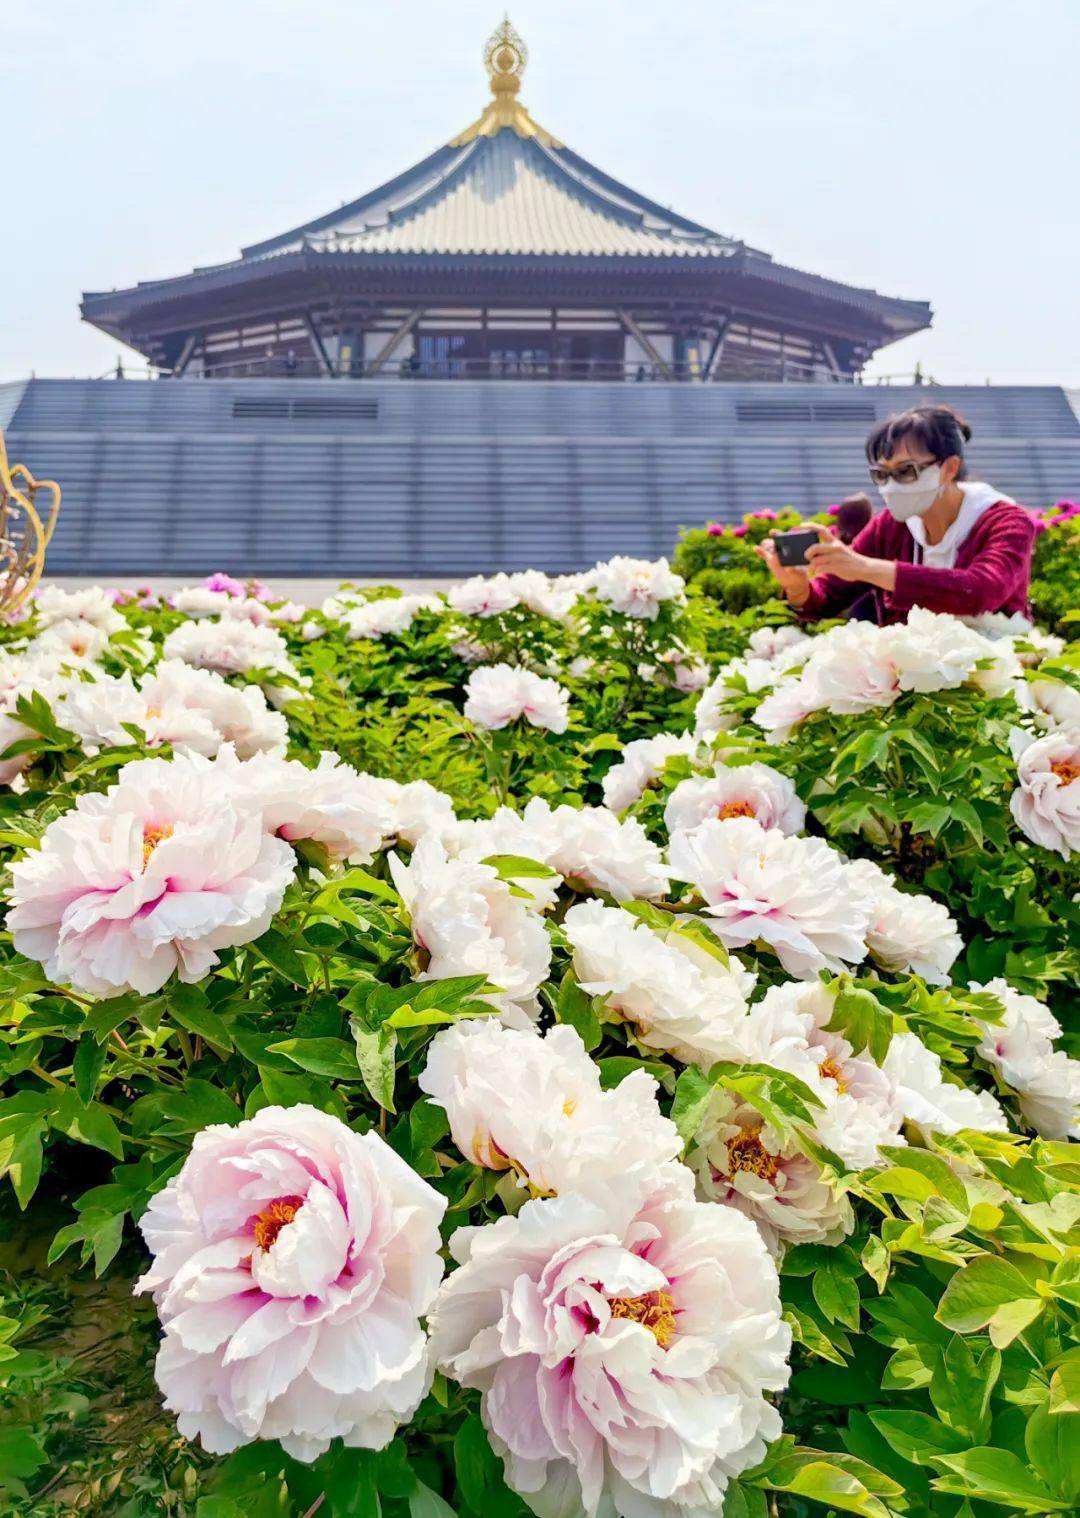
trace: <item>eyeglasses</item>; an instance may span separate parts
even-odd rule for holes
[[[892,481],[906,485],[915,483],[925,470],[938,464],[939,460],[931,459],[922,462],[906,461],[892,468],[881,465],[872,465],[869,469],[869,476],[874,484],[880,486]]]

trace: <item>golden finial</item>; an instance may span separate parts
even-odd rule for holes
[[[0,617],[10,617],[24,604],[40,579],[44,564],[45,550],[53,532],[60,504],[60,487],[54,481],[37,481],[22,464],[9,467],[2,432],[0,432]],[[37,497],[42,491],[48,496],[48,514],[44,524],[37,508]]]
[[[451,141],[450,146],[463,146],[480,136],[492,136],[507,127],[521,137],[534,137],[548,147],[562,147],[560,143],[533,120],[526,109],[517,100],[521,78],[528,61],[528,51],[522,38],[507,16],[503,20],[487,40],[483,50],[483,60],[488,75],[493,98],[479,119]]]
[[[522,38],[505,15],[503,20],[488,39],[483,51],[483,60],[489,76],[492,91],[497,97],[502,94],[516,95],[520,88],[520,80],[528,61],[528,53]]]

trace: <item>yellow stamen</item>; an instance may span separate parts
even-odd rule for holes
[[[562,1112],[567,1117],[571,1117],[576,1110],[578,1104],[574,1098],[567,1098],[562,1105]]]
[[[1050,769],[1059,779],[1061,785],[1065,786],[1080,778],[1080,762],[1069,760],[1056,760],[1051,763]]]
[[[144,827],[142,853],[144,869],[158,845],[166,839],[172,836],[174,830],[171,825],[163,825],[156,827]]]
[[[830,1056],[824,1059],[819,1067],[820,1073],[823,1077],[835,1081],[839,1091],[842,1095],[848,1088],[848,1084],[843,1078],[842,1065]]]
[[[754,809],[750,802],[743,800],[724,803],[718,810],[717,815],[719,819],[724,820],[739,817],[747,817],[754,818],[756,814]]]
[[[741,1126],[739,1135],[727,1142],[728,1170],[731,1175],[743,1171],[755,1174],[771,1183],[778,1175],[779,1162],[765,1147],[760,1138],[760,1130]]]
[[[609,1305],[612,1318],[638,1322],[650,1331],[661,1348],[667,1348],[675,1334],[676,1326],[676,1312],[673,1297],[667,1289],[662,1289],[631,1297],[617,1297],[610,1300]]]
[[[272,1202],[257,1215],[254,1228],[254,1239],[258,1247],[265,1251],[272,1247],[282,1229],[294,1220],[303,1203],[303,1199],[298,1197],[280,1198]]]

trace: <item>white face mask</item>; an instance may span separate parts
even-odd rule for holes
[[[923,471],[919,479],[909,484],[891,481],[879,486],[879,492],[890,515],[896,520],[902,522],[916,516],[920,516],[930,509],[941,490],[941,466],[936,464]]]

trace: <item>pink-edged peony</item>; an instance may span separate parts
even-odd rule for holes
[[[766,1395],[786,1385],[791,1332],[781,1319],[777,1274],[756,1228],[736,1212],[694,1202],[689,1172],[673,1165],[667,1187],[642,1204],[632,1189],[614,1185],[597,1200],[574,1195],[526,1203],[517,1216],[455,1233],[450,1246],[461,1266],[444,1282],[431,1319],[432,1356],[447,1376],[482,1392],[481,1415],[510,1485],[541,1518],[626,1514],[638,1518],[682,1518],[720,1512],[728,1479],[760,1460],[782,1425]]]
[[[42,963],[50,979],[102,997],[131,989],[147,994],[158,990],[174,973],[187,982],[199,981],[218,960],[217,950],[249,942],[266,932],[296,868],[291,846],[266,832],[260,810],[230,778],[235,771],[190,754],[169,760],[141,760],[124,767],[107,793],[81,795],[74,809],[48,825],[39,848],[14,863],[7,924],[17,951]]]
[[[790,974],[811,979],[822,969],[840,970],[865,958],[871,902],[868,892],[846,873],[843,858],[821,839],[786,836],[777,830],[765,830],[752,818],[739,817],[728,820],[708,819],[691,832],[672,835],[668,863],[675,878],[693,885],[704,899],[704,909],[717,936],[731,949],[762,941],[770,945]]]
[[[1080,728],[1057,730],[1037,739],[1015,729],[1011,736],[1013,753],[1017,761],[1018,785],[1009,801],[1012,815],[1025,836],[1043,848],[1059,853],[1067,860],[1080,850]]]
[[[504,806],[497,809],[491,818],[458,822],[448,835],[448,849],[456,858],[479,862],[499,856],[524,859],[539,867],[542,873],[531,870],[523,874],[509,874],[510,866],[504,866],[503,872],[536,910],[547,911],[556,905],[561,876],[544,863],[550,848],[550,839],[545,829],[527,821],[523,816]]]
[[[532,726],[545,728],[556,733],[564,733],[568,723],[568,692],[555,681],[544,678],[525,668],[500,663],[475,669],[467,681],[464,715],[477,726],[486,729],[500,729],[523,717]]]
[[[519,589],[504,572],[489,578],[479,575],[474,576],[450,588],[447,594],[447,602],[452,609],[465,615],[485,618],[503,613],[516,607],[521,599]]]
[[[601,1089],[600,1072],[575,1029],[556,1025],[543,1037],[534,1031],[509,1029],[492,1020],[460,1022],[434,1036],[419,1085],[447,1113],[454,1142],[466,1159],[489,1169],[510,1171],[536,1195],[563,1195],[569,1192],[602,1196],[612,1184],[637,1185],[644,1196],[664,1168],[679,1156],[682,1144],[675,1125],[659,1112],[656,1080],[643,1070],[634,1071],[609,1091]]]
[[[743,766],[731,766],[718,763],[712,776],[687,778],[675,787],[665,808],[664,821],[669,833],[691,830],[710,817],[725,820],[740,817],[752,817],[765,829],[777,829],[786,834],[799,834],[805,825],[806,807],[799,797],[791,780],[769,765],[753,762]]]
[[[1080,1062],[1053,1047],[1053,1040],[1061,1036],[1062,1028],[1047,1006],[1035,997],[1018,992],[1000,977],[981,986],[973,982],[972,990],[987,992],[998,998],[1004,1011],[1001,1023],[980,1022],[984,1035],[977,1051],[1016,1093],[1023,1118],[1038,1134],[1053,1141],[1080,1137]]]
[[[1005,1115],[992,1094],[953,1083],[945,1078],[940,1057],[925,1045],[916,1034],[907,1031],[892,1038],[882,1066],[893,1085],[905,1122],[920,1131],[954,1133],[966,1128],[981,1131],[1004,1131],[1007,1127]]]
[[[316,767],[263,754],[237,767],[245,788],[261,808],[267,830],[291,842],[309,840],[324,847],[332,861],[344,861],[363,866],[395,835],[394,804],[378,779],[359,773],[334,754],[324,751]]]
[[[232,744],[238,758],[245,759],[260,753],[283,754],[289,737],[285,717],[270,708],[262,689],[256,685],[234,686],[214,670],[193,667],[179,659],[164,659],[140,681],[140,692],[146,704],[144,729],[151,744],[170,742],[174,748],[189,749],[213,757],[224,743]]]
[[[135,1288],[153,1293],[165,1333],[155,1362],[158,1384],[184,1438],[199,1438],[208,1452],[221,1455],[256,1439],[277,1439],[294,1458],[311,1462],[339,1437],[350,1447],[382,1449],[416,1410],[432,1380],[421,1316],[428,1312],[443,1274],[438,1227],[447,1203],[374,1133],[357,1134],[333,1115],[304,1106],[266,1108],[236,1126],[214,1125],[199,1133],[180,1172],[152,1200],[139,1225],[154,1260]]]
[[[39,629],[45,629],[61,623],[80,622],[95,626],[107,634],[121,630],[127,625],[124,618],[117,612],[113,595],[102,587],[94,586],[69,591],[55,585],[47,585],[38,589],[32,603],[34,616]]]
[[[545,927],[536,913],[514,895],[492,866],[449,858],[438,837],[430,833],[420,838],[407,865],[394,855],[389,856],[393,881],[410,915],[413,940],[428,959],[419,979],[482,975],[498,990],[490,999],[508,1023],[525,1027],[538,1016],[537,990],[549,971],[551,948]]]
[[[721,1204],[721,1209],[734,1209],[755,1224],[771,1253],[779,1255],[788,1245],[800,1243],[836,1244],[854,1228],[854,1214],[845,1193],[827,1177],[818,1162],[806,1154],[792,1135],[774,1130],[757,1109],[728,1090],[716,1089],[711,1096],[690,1144],[687,1161],[696,1176],[698,1196],[705,1202]]]

